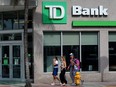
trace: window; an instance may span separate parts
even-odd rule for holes
[[[13,18],[12,13],[13,12],[7,12],[3,14],[3,19],[4,19],[3,23],[4,27],[4,30],[8,30],[13,28],[13,21],[12,16]]]
[[[81,65],[82,71],[98,71],[98,32],[44,32],[44,72],[52,72],[52,60],[54,56],[57,56],[59,59],[61,56],[61,55],[65,56],[67,64],[67,66],[68,66],[70,62],[70,58],[69,54],[72,53],[74,53],[75,58],[77,58],[82,62]]]
[[[11,12],[1,12],[0,15],[0,30],[4,30],[2,29],[7,30],[12,30],[15,29],[13,30],[20,29],[24,29],[24,11],[11,11],[13,12],[9,11]],[[32,21],[33,21],[32,18],[33,13],[32,15],[32,10],[29,10],[28,21],[28,28],[32,28],[32,24],[33,26]]]
[[[77,32],[64,32],[63,35],[63,55],[64,55],[66,59],[67,65],[69,65],[70,61],[70,56],[69,55],[70,53],[74,53],[76,59],[77,57],[79,60],[79,53],[80,55],[79,46],[79,33]]]
[[[110,32],[109,35],[109,71],[116,71],[116,61],[115,63],[116,59],[116,32]]]
[[[59,32],[55,32],[53,33],[44,33],[44,72],[52,72],[52,67],[53,69],[52,65],[52,61],[55,56],[57,56],[59,59],[61,55],[61,43],[60,45],[61,41],[60,43],[61,40],[60,39],[61,37]]]
[[[17,41],[20,40],[18,41],[22,40],[22,34],[20,33],[16,33],[12,34],[13,33],[9,34],[0,34],[1,40],[2,41],[13,41],[13,40]]]
[[[98,35],[97,34],[99,33],[92,33],[86,32],[82,32],[81,37],[81,43],[82,53],[81,51],[82,57],[82,71],[98,71]]]

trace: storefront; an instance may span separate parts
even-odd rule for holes
[[[116,16],[115,0],[108,1],[104,0],[54,0],[38,0],[38,3],[36,0],[32,0],[33,4],[31,1],[29,7],[28,38],[28,46],[30,70],[30,76],[32,80],[36,83],[41,82],[50,83],[52,80],[52,60],[55,55],[60,59],[62,55],[66,57],[67,65],[69,64],[69,53],[73,52],[76,58],[80,59],[81,65],[81,72],[82,78],[86,81],[116,81],[116,52],[116,19],[115,14]],[[13,6],[7,3],[2,0],[7,5],[0,4],[0,42],[0,80],[21,81],[25,81],[25,75],[24,52],[24,41],[23,37],[24,33],[24,3],[22,6],[21,4],[23,0],[19,0],[19,6]],[[69,73],[68,70],[66,75],[69,82],[70,82]],[[13,0],[8,0],[11,1]]]
[[[19,1],[18,5],[14,6],[10,4],[13,1],[11,0],[0,0],[0,81],[12,81],[10,82],[17,81],[25,81],[25,71],[24,54],[24,21],[24,5],[20,3],[25,3],[20,0]],[[35,5],[33,6],[29,6],[29,13],[28,20],[29,18],[28,25],[28,52],[30,67],[30,78],[33,79],[33,60],[33,40],[32,36],[33,36],[32,32],[33,24],[33,9],[35,6]]]
[[[34,81],[37,82],[48,82],[52,81],[52,57],[57,56],[60,61],[60,57],[63,55],[66,57],[67,65],[69,64],[69,53],[73,52],[76,58],[78,58],[81,62],[81,68],[82,78],[86,81],[116,81],[116,63],[113,61],[116,61],[115,56],[116,58],[116,45],[115,47],[116,41],[116,20],[115,16],[116,14],[115,9],[116,11],[115,6],[116,1],[114,0],[110,1],[102,0],[94,0],[96,1],[90,0],[60,0],[62,1],[54,0],[56,1],[50,0],[42,0],[38,2],[38,6],[35,11],[33,18],[34,26],[34,57]],[[67,78],[70,79],[69,76],[69,72],[67,72]]]

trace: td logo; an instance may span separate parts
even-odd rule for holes
[[[66,13],[66,9],[67,7],[66,2],[43,2],[42,5],[42,19],[43,23],[48,24],[65,24],[67,21]]]

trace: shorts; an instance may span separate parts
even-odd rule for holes
[[[52,75],[57,76],[58,74],[58,68],[54,68],[53,71]]]

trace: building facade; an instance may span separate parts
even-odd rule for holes
[[[7,81],[25,81],[25,71],[24,54],[24,20],[24,0],[17,0],[17,2],[14,2],[14,0],[0,0],[0,80]],[[37,5],[37,1],[35,0],[29,0],[29,5],[28,28],[28,52],[30,68],[30,76],[32,80],[33,78],[33,44],[33,37],[32,39],[33,33],[32,34],[33,24],[33,10]]]
[[[110,1],[102,0],[53,0],[40,0],[36,9],[34,13],[33,19],[34,25],[33,23],[34,29],[34,60],[34,81],[37,82],[48,82],[52,81],[52,57],[57,56],[60,61],[60,57],[63,55],[66,57],[67,65],[69,64],[69,53],[73,52],[76,58],[78,58],[81,62],[81,72],[82,78],[86,81],[116,81],[116,65],[115,61],[116,53],[116,29],[115,31],[116,26],[115,22],[116,18],[115,5],[116,1],[114,0]],[[69,80],[69,72],[67,72],[67,77]]]
[[[28,37],[28,52],[30,68],[30,76],[32,80],[36,83],[41,82],[50,83],[52,80],[52,60],[56,55],[59,60],[62,55],[66,57],[67,65],[69,65],[69,53],[73,52],[76,58],[80,59],[81,65],[81,72],[82,78],[86,81],[116,81],[116,52],[116,19],[115,15],[116,15],[115,9],[116,11],[115,5],[116,1],[114,0],[109,1],[103,0],[37,0],[30,0],[29,8]],[[0,38],[0,80],[4,80],[25,81],[25,75],[24,52],[24,38],[23,40],[24,32],[24,0],[19,0],[18,4],[15,6],[12,4],[13,0],[0,0]],[[69,73],[67,70],[67,78],[70,83]]]

